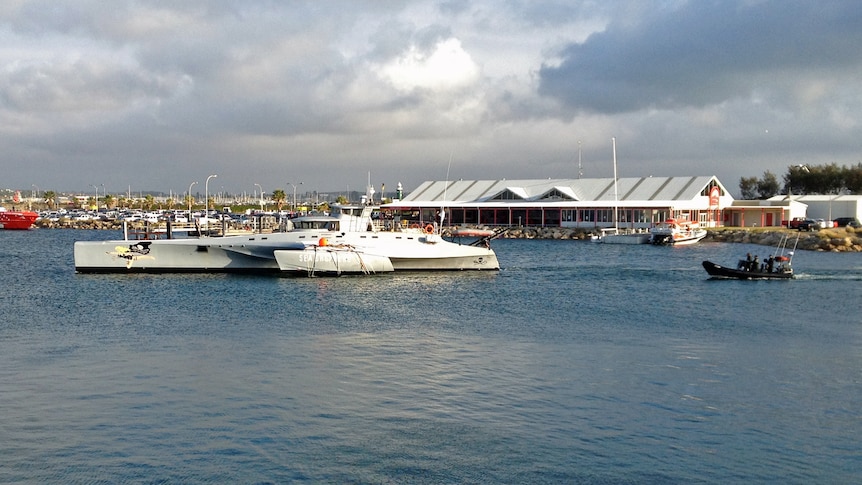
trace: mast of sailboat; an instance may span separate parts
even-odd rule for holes
[[[578,178],[581,179],[583,174],[582,163],[581,141],[579,139],[578,144]]]
[[[615,137],[612,137],[613,164],[614,187],[614,191],[615,201],[613,219],[614,217],[614,227],[618,232],[618,184],[617,169],[616,150]]]
[[[450,152],[450,156],[449,161],[447,166],[446,179],[444,187],[443,200],[441,204],[439,218],[436,222],[439,224],[438,231],[442,234],[444,220],[445,218],[445,204],[447,199],[447,195],[449,180],[449,176],[451,167],[451,163],[453,158],[453,152]]]

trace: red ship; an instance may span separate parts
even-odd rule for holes
[[[36,212],[28,211],[10,211],[0,206],[0,229],[17,230],[26,230],[30,228],[39,216]]]

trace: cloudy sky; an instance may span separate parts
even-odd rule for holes
[[[211,173],[210,191],[255,192],[258,183],[267,192],[302,182],[300,189],[332,192],[363,188],[368,180],[391,191],[401,181],[408,192],[426,179],[577,178],[579,144],[584,177],[608,177],[613,173],[611,139],[616,137],[619,176],[716,175],[733,190],[742,176],[761,176],[766,169],[783,176],[788,165],[799,163],[853,165],[862,161],[862,2],[818,0],[600,0],[361,1],[163,0],[4,0],[0,12],[0,188],[93,192],[94,185],[110,192],[153,190],[185,192],[193,181],[199,191]]]

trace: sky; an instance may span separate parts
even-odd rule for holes
[[[614,138],[619,177],[716,175],[730,190],[738,189],[739,178],[775,173],[780,179],[790,165],[834,163],[851,167],[862,159],[862,1],[794,0],[507,0],[445,1],[119,0],[3,0],[0,13],[0,188],[64,192],[191,191],[250,193],[272,190],[334,192],[363,189],[368,182],[391,193],[400,181],[406,193],[426,180],[612,177]]]

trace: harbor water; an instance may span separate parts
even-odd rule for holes
[[[766,259],[772,248],[742,244],[702,243],[688,247],[618,246],[576,241],[495,240],[501,272],[391,273],[368,277],[310,278],[208,274],[174,275],[78,275],[73,269],[73,241],[120,237],[115,231],[44,230],[0,231],[0,483],[860,483],[862,476],[859,436],[862,431],[862,255],[797,251],[793,261],[798,278],[788,281],[722,281],[709,279],[700,264],[705,259],[732,266],[747,251]]]

